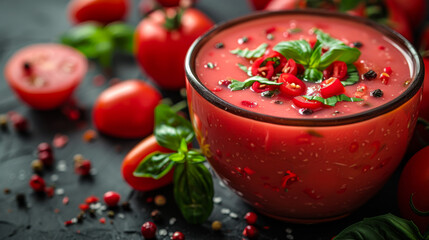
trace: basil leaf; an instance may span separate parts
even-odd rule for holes
[[[332,63],[335,61],[341,61],[346,63],[347,64],[351,64],[355,62],[359,57],[361,53],[360,54],[360,50],[356,48],[352,48],[345,45],[334,45],[336,46],[331,46],[329,50],[322,55],[321,58],[320,63],[318,68],[323,69],[327,67]]]
[[[317,69],[315,68],[306,68],[304,72],[303,80],[311,82],[321,82],[323,79],[323,73]]]
[[[339,11],[343,12],[355,9],[362,1],[354,0],[341,0],[339,4]]]
[[[197,151],[193,150],[190,150],[187,155],[187,159],[191,161],[192,162],[204,162],[206,160],[205,156],[201,153]]]
[[[341,45],[345,45],[343,42],[337,39],[333,38],[328,34],[319,29],[314,28],[313,31],[317,36],[318,41],[320,41],[323,46],[326,47],[330,48],[334,46]]]
[[[186,221],[192,224],[200,224],[207,220],[213,209],[213,201],[214,191],[212,177],[210,173],[203,163],[190,163],[186,162],[181,164],[177,164],[175,169],[173,181],[174,181],[174,194],[175,200],[182,214]]]
[[[243,65],[239,63],[236,65],[242,70],[250,77],[252,76],[252,73],[250,68],[245,66],[246,65]]]
[[[321,59],[322,51],[322,46],[320,42],[318,41],[317,41],[313,48],[313,50],[310,59],[309,64],[309,68],[317,68],[319,65]]]
[[[352,85],[358,82],[360,78],[358,72],[356,68],[353,64],[349,64],[348,66],[347,64],[347,76],[348,76],[346,80],[340,82],[344,85],[342,86],[345,86]]]
[[[300,64],[307,65],[309,64],[312,51],[312,50],[309,44],[306,40],[297,40],[293,41],[286,41],[280,42],[275,46],[274,46],[273,50],[278,52],[284,56],[288,59],[292,58],[295,62]]]
[[[315,100],[321,102],[326,105],[333,106],[335,106],[337,102],[345,101],[348,102],[354,102],[363,101],[363,99],[353,97],[351,98],[344,94],[340,94],[342,95],[338,95],[327,98],[319,97],[321,96],[310,96],[304,95],[303,97],[309,100]]]
[[[155,125],[154,134],[159,145],[170,149],[176,151],[180,148],[181,143],[183,138],[188,144],[192,141],[195,135],[191,124],[189,121],[178,115],[165,104],[159,104],[155,109]]]
[[[116,48],[125,52],[132,54],[134,53],[133,48],[134,50],[134,28],[126,24],[117,22],[109,24],[104,28],[112,37]]]
[[[267,50],[268,45],[267,43],[263,43],[255,49],[253,50],[249,50],[248,48],[242,49],[236,48],[238,49],[232,50],[231,49],[230,53],[237,55],[241,57],[248,58],[257,58],[263,56],[266,50]]]
[[[139,177],[150,177],[155,179],[159,179],[163,177],[165,175],[172,169],[174,164],[169,158],[171,154],[163,153],[159,152],[155,152],[146,156],[139,164],[133,174],[134,176]]]
[[[259,76],[255,76],[247,79],[243,82],[236,80],[232,79],[231,82],[231,84],[227,87],[229,88],[233,91],[242,90],[252,86],[253,83],[257,81],[258,82],[262,84],[271,85],[280,85],[284,83],[278,83],[274,81],[272,81],[266,78]]]
[[[375,240],[400,240],[404,239],[413,240],[420,240],[424,239],[422,235],[419,231],[416,225],[411,221],[400,218],[389,213],[384,215],[369,218],[365,218],[364,220],[354,224],[348,227],[338,234],[333,240],[364,240],[368,239]]]
[[[178,153],[171,154],[169,157],[170,160],[174,162],[184,162],[185,158],[186,157],[184,153],[180,152],[176,152]]]
[[[61,36],[61,42],[66,45],[70,46],[76,49],[90,59],[96,59],[103,67],[107,67],[111,65],[112,58],[114,50],[114,45],[113,40],[110,34],[103,29],[103,27],[93,23],[84,23],[73,28],[69,30]]]

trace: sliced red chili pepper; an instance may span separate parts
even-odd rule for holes
[[[264,61],[264,57],[261,57],[257,59],[253,62],[251,70],[253,76],[257,76],[258,74],[258,70],[260,66],[263,62]]]
[[[292,99],[292,100],[295,106],[299,107],[300,108],[317,109],[321,107],[322,107],[322,102],[321,102],[314,100],[309,100],[305,98],[302,96],[297,96]]]
[[[297,63],[292,59],[288,59],[286,63],[282,69],[283,74],[284,73],[288,73],[296,76],[298,72],[298,68]]]
[[[261,65],[265,60],[266,59],[261,57],[256,60],[255,61],[252,65],[252,75],[255,76],[259,75],[268,79],[269,79],[273,76],[274,72],[274,68],[273,63],[272,61],[268,61],[265,66],[261,66]]]
[[[252,84],[251,89],[252,90],[257,93],[261,93],[263,92],[275,90],[277,87],[277,85],[270,85],[262,84],[256,81]]]
[[[339,61],[335,61],[323,71],[324,80],[332,77],[338,78],[340,80],[344,80],[347,74],[347,65],[345,62]]]
[[[338,78],[337,78],[332,77],[322,82],[321,85],[320,92],[323,98],[327,98],[344,93],[345,89],[341,82]]]
[[[278,80],[279,83],[283,83],[279,88],[282,93],[292,97],[301,95],[305,93],[306,89],[306,84],[301,80],[292,74],[288,73],[284,73],[282,74],[281,74]]]

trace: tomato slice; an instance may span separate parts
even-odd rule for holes
[[[19,97],[19,98],[32,107],[41,110],[46,110],[55,108],[67,101],[74,90],[82,80],[87,71],[87,61],[85,57],[76,50],[70,47],[58,44],[37,44],[26,47],[14,54],[8,62],[5,68],[5,77],[10,86]]]
[[[332,77],[337,78],[341,80],[344,80],[347,74],[347,65],[345,62],[339,61],[335,61],[323,71],[324,80]]]
[[[292,74],[288,73],[284,73],[282,74],[281,74],[279,79],[278,82],[280,83],[284,83],[279,88],[281,92],[287,95],[292,97],[301,95],[305,93],[306,89],[306,84],[301,80]]]
[[[288,73],[296,76],[298,72],[298,68],[297,63],[292,59],[288,59],[286,63],[282,69],[283,74],[284,73]]]
[[[327,98],[344,93],[345,89],[341,82],[338,78],[337,78],[332,77],[322,82],[321,85],[320,92],[323,98]]]
[[[322,102],[321,102],[314,100],[309,100],[305,98],[302,96],[297,96],[292,99],[292,100],[295,106],[299,107],[300,108],[317,109],[321,107],[322,107]]]
[[[277,85],[268,85],[262,84],[256,81],[256,82],[253,83],[251,87],[252,90],[257,93],[261,93],[263,92],[275,90],[277,87]]]

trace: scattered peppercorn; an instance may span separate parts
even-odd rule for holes
[[[166,203],[166,198],[162,195],[156,195],[154,199],[154,202],[156,206],[164,206]]]
[[[101,224],[105,224],[106,223],[106,219],[103,217],[99,219],[99,221]]]
[[[129,202],[126,201],[121,204],[123,210],[130,211],[131,209]]]
[[[55,188],[52,186],[48,186],[50,187],[45,187],[44,191],[47,196],[51,198],[54,196],[54,192]]]
[[[85,199],[85,201],[88,205],[89,204],[97,203],[99,200],[99,198],[93,195],[90,196]]]
[[[251,239],[255,238],[257,236],[258,232],[256,228],[252,225],[247,225],[244,229],[242,233],[245,236]]]
[[[256,223],[257,219],[257,215],[253,212],[249,212],[245,214],[244,219],[246,220],[247,224],[252,225],[254,225]]]
[[[175,232],[174,232],[171,239],[174,240],[185,240],[185,235],[181,232],[177,231]]]
[[[84,175],[89,175],[91,170],[91,161],[87,159],[86,159],[79,161],[75,161],[75,170],[76,174],[86,176]]]
[[[146,239],[153,239],[155,237],[157,228],[155,224],[153,222],[149,222],[149,221],[143,224],[141,228],[141,232],[142,236]]]
[[[380,89],[376,89],[370,93],[371,96],[376,97],[382,97],[383,95],[383,91]]]
[[[104,201],[105,202],[107,206],[112,207],[116,207],[120,200],[120,194],[116,192],[112,191],[109,191],[105,193],[103,197]]]
[[[212,228],[212,230],[217,231],[221,230],[222,226],[222,223],[221,222],[216,220],[217,221],[213,221],[211,226]]]
[[[249,40],[249,38],[245,36],[243,37],[238,39],[238,44],[243,44],[248,42]]]
[[[46,152],[44,151],[52,153],[52,149],[49,143],[44,142],[40,143],[37,147],[37,151],[40,152]]]
[[[0,126],[2,130],[7,130],[8,119],[6,115],[5,114],[1,114],[0,117]]]
[[[37,173],[41,173],[43,170],[43,162],[41,160],[37,159],[35,160],[33,160],[31,164],[31,166],[34,172]]]
[[[37,175],[33,175],[30,179],[29,184],[32,189],[37,192],[43,192],[45,188],[45,182],[43,178],[41,176]]]
[[[85,212],[81,211],[77,216],[76,218],[78,223],[82,223],[84,218]]]
[[[158,222],[162,221],[162,215],[160,211],[155,209],[155,210],[152,211],[150,215],[154,222]]]
[[[38,153],[38,159],[42,162],[44,166],[52,166],[54,161],[54,158],[52,152],[44,151]]]
[[[8,188],[4,188],[3,192],[6,194],[8,194],[12,191]]]
[[[91,142],[95,140],[97,136],[96,130],[95,132],[93,129],[89,129],[85,131],[82,137],[85,142]]]
[[[221,49],[224,48],[224,44],[221,42],[219,42],[215,44],[215,48],[217,49]]]
[[[22,193],[18,193],[16,196],[16,200],[19,207],[26,207],[27,205],[26,200],[26,196]]]
[[[213,69],[215,66],[213,63],[209,62],[205,65],[206,68]]]
[[[10,121],[11,121],[13,126],[17,132],[22,133],[26,133],[28,130],[28,123],[26,119],[20,114],[15,112],[10,112],[8,113],[9,117]]]
[[[114,218],[115,216],[115,212],[111,210],[109,212],[108,210],[107,216],[110,218]]]
[[[366,80],[372,80],[376,78],[377,77],[377,73],[375,71],[371,70],[370,70],[363,75]]]
[[[357,42],[353,42],[353,46],[356,48],[360,48],[364,45],[360,42],[358,40]]]
[[[89,209],[89,211],[88,211],[90,216],[94,218],[96,216],[95,213],[96,213],[95,209]]]
[[[274,101],[275,104],[279,104],[279,105],[283,104],[283,102],[279,100]]]
[[[314,113],[315,112],[311,109],[307,108],[301,108],[300,110],[299,108],[299,113],[302,115],[310,115]]]

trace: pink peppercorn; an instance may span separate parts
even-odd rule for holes
[[[245,236],[251,239],[252,239],[256,237],[258,233],[257,229],[253,226],[251,225],[247,225],[244,229],[242,233]]]
[[[142,225],[141,230],[142,236],[146,239],[151,239],[155,238],[156,234],[157,227],[156,226],[153,222],[148,222],[150,221],[146,222]]]
[[[116,192],[112,191],[109,191],[105,193],[103,197],[104,201],[105,202],[107,206],[112,207],[117,206],[120,200],[120,194]]]
[[[253,212],[248,212],[244,217],[245,221],[246,219],[247,224],[252,225],[256,223],[257,219],[257,215]]]
[[[185,240],[185,237],[183,233],[178,231],[175,231],[177,232],[173,232],[175,233],[173,234],[171,239],[174,240]]]
[[[38,175],[33,175],[30,179],[29,183],[32,189],[37,192],[43,192],[45,189],[45,182],[43,178]]]

